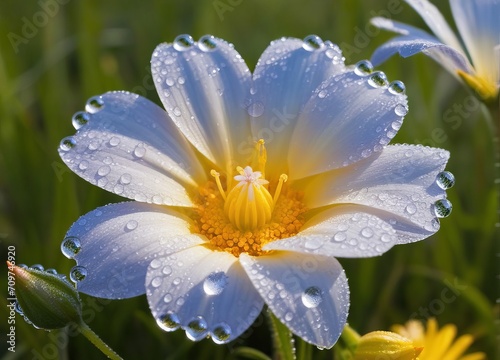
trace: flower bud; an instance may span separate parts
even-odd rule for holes
[[[417,360],[423,348],[415,347],[412,341],[402,336],[392,332],[382,331],[374,331],[361,337],[353,358],[355,360]]]
[[[62,328],[72,322],[81,323],[82,306],[77,291],[68,281],[53,273],[40,270],[19,267],[8,262],[9,270],[15,275],[16,281],[16,287],[15,291],[18,302],[26,319],[32,323],[36,327],[48,330]]]

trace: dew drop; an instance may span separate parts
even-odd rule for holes
[[[117,137],[113,136],[109,141],[109,145],[112,147],[114,147],[118,145],[119,145],[120,141],[121,140]]]
[[[372,237],[374,233],[372,229],[368,227],[366,227],[361,230],[361,235],[366,238],[370,238]]]
[[[113,192],[118,195],[122,194],[124,190],[124,186],[120,184],[116,184],[113,189]]]
[[[160,285],[161,287],[161,285],[163,281],[161,277],[154,277],[151,282],[151,286],[155,287],[153,288],[158,288]]]
[[[398,104],[394,109],[395,114],[399,116],[404,116],[408,113],[408,109],[405,105],[401,104]]]
[[[381,71],[377,71],[372,74],[368,80],[368,84],[374,88],[378,88],[387,86],[388,82],[386,75],[382,72]]]
[[[29,269],[32,270],[44,271],[44,269],[43,265],[39,264],[34,264],[30,266]]]
[[[74,114],[72,118],[72,123],[73,127],[77,130],[79,129],[86,124],[87,124],[90,119],[90,114],[86,112],[81,111]]]
[[[75,147],[76,146],[76,142],[72,136],[67,136],[69,137],[66,137],[61,140],[59,148],[63,151],[68,151]]]
[[[215,37],[211,35],[204,35],[199,39],[198,43],[198,47],[203,51],[207,52],[212,51],[216,49],[217,45],[215,41]]]
[[[224,289],[228,283],[228,279],[227,275],[223,272],[214,272],[209,275],[205,280],[203,284],[203,288],[206,294],[211,296],[212,295],[219,295]]]
[[[122,174],[119,180],[121,184],[126,185],[130,184],[131,180],[132,180],[132,176],[130,174],[126,173],[125,173],[123,174]]]
[[[193,341],[198,341],[204,338],[207,332],[208,327],[207,323],[203,317],[199,316],[198,316],[189,321],[189,322],[186,327],[185,331],[188,338]]]
[[[318,93],[318,97],[321,98],[325,98],[327,96],[327,92],[326,90],[322,90]]]
[[[171,267],[167,265],[168,266],[166,266],[162,269],[162,273],[165,275],[170,275],[172,273],[172,269]]]
[[[333,240],[337,242],[341,242],[345,240],[346,238],[346,234],[342,232],[338,232],[334,235]]]
[[[308,51],[313,51],[321,48],[323,44],[322,40],[319,36],[315,35],[310,35],[303,39],[303,48]]]
[[[61,244],[61,250],[64,255],[68,258],[70,259],[74,258],[75,255],[78,254],[81,249],[81,244],[80,240],[76,237],[70,236],[71,237],[66,237]]]
[[[182,114],[180,109],[177,107],[176,106],[173,110],[173,114],[178,117],[182,115],[180,114]]]
[[[135,220],[131,220],[127,222],[125,227],[126,227],[127,230],[131,231],[137,228],[138,224],[139,223]]]
[[[105,176],[109,174],[111,170],[109,166],[107,165],[103,165],[105,166],[102,166],[98,169],[97,174],[100,176]]]
[[[443,218],[447,217],[451,214],[452,210],[452,205],[450,201],[446,199],[440,199],[434,203],[434,211],[435,215],[439,218]]]
[[[404,94],[405,92],[405,87],[404,83],[398,80],[397,80],[390,83],[388,89],[390,93],[395,94]]]
[[[162,264],[160,260],[157,259],[153,259],[150,264],[149,266],[153,269],[158,269],[161,265]]]
[[[184,51],[188,49],[194,45],[194,41],[192,37],[191,36],[186,34],[184,34],[177,36],[174,40],[173,47],[178,51]]]
[[[175,313],[171,312],[167,312],[166,314],[158,317],[156,321],[157,321],[158,326],[165,331],[170,332],[177,330],[180,326],[180,321],[178,317]]]
[[[173,299],[173,298],[171,294],[167,294],[163,297],[163,301],[166,303],[170,303]]]
[[[181,76],[181,77],[178,78],[177,81],[180,85],[183,85],[185,82],[185,78]]]
[[[83,160],[79,163],[78,168],[83,171],[87,169],[89,165],[88,161],[84,160]]]
[[[454,186],[455,182],[455,180],[454,176],[451,172],[445,171],[438,173],[436,180],[437,185],[442,189],[445,190],[449,189]]]
[[[302,302],[306,307],[310,308],[314,308],[318,306],[323,300],[323,293],[321,289],[315,286],[314,286],[307,288],[302,294],[301,298]]]
[[[291,312],[287,312],[285,315],[285,321],[289,322],[290,321],[293,319],[293,314]]]
[[[417,212],[417,208],[415,204],[411,203],[406,206],[405,210],[408,214],[413,215]]]
[[[261,116],[264,112],[264,105],[260,102],[257,102],[250,104],[247,109],[249,115],[253,117],[257,117]]]
[[[217,344],[222,344],[226,342],[231,337],[232,333],[232,331],[229,325],[225,323],[220,323],[213,328],[212,333],[212,340]]]
[[[98,149],[99,147],[99,142],[97,140],[93,140],[89,142],[88,147],[89,150],[94,151]]]
[[[373,71],[373,66],[369,61],[365,60],[361,60],[355,65],[354,72],[359,76],[365,76],[371,74]]]
[[[100,96],[96,96],[89,99],[88,100],[85,107],[85,110],[90,113],[95,113],[99,111],[104,107],[104,103],[101,97]]]
[[[87,270],[85,267],[81,266],[74,266],[70,271],[70,279],[75,283],[83,281],[87,275]]]
[[[171,77],[167,77],[165,82],[167,82],[165,83],[169,86],[173,86],[175,84],[175,80]]]
[[[137,145],[134,150],[134,155],[138,158],[143,158],[146,152],[146,147],[145,149],[144,144],[141,143]]]

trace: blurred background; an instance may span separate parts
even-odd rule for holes
[[[16,246],[16,263],[39,264],[66,274],[74,264],[60,253],[60,244],[68,228],[78,217],[95,208],[122,199],[84,181],[67,169],[56,153],[60,139],[74,133],[70,116],[83,108],[88,97],[112,90],[127,90],[143,95],[160,104],[151,79],[149,64],[151,54],[157,43],[173,41],[178,34],[189,33],[196,39],[205,34],[212,34],[233,43],[251,70],[271,40],[284,36],[302,38],[313,33],[340,46],[348,64],[369,58],[376,47],[392,36],[368,24],[372,16],[387,16],[427,30],[421,18],[401,0],[274,0],[146,1],[48,0],[32,1],[2,0],[0,4],[0,239],[1,259],[7,259],[7,246]],[[406,85],[410,111],[393,143],[416,143],[443,148],[452,152],[448,168],[456,177],[456,186],[447,192],[454,206],[452,216],[441,220],[441,229],[436,235],[422,242],[396,247],[380,257],[369,259],[339,259],[349,278],[351,293],[350,325],[361,333],[405,322],[411,317],[423,319],[434,315],[440,324],[455,323],[459,334],[470,333],[477,337],[472,349],[484,351],[493,360],[497,340],[494,322],[498,312],[498,272],[494,229],[496,204],[494,188],[492,133],[481,103],[437,64],[422,54],[409,59],[396,57],[379,67],[391,80],[401,79]],[[158,328],[149,310],[145,296],[119,301],[98,301],[82,294],[88,325],[125,359],[235,359],[234,350],[240,346],[254,347],[270,355],[272,347],[267,319],[263,314],[242,338],[228,345],[215,345],[210,339],[192,344],[183,332],[165,333]],[[16,353],[8,352],[5,340],[0,343],[0,359],[97,359],[104,358],[84,337],[36,330],[18,316],[16,323]],[[7,285],[1,285],[0,314],[6,314]],[[332,352],[314,349],[314,359],[332,359]],[[447,1],[440,1],[437,5],[448,20],[452,20]],[[7,334],[7,314],[0,321],[0,333]],[[2,266],[0,272],[1,284],[6,284],[6,269]]]

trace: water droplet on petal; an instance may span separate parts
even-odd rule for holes
[[[80,129],[83,126],[90,120],[90,114],[86,112],[81,111],[74,114],[72,118],[72,124],[76,130]]]
[[[405,92],[405,87],[404,83],[398,80],[394,81],[389,84],[388,91],[393,94],[404,94]]]
[[[188,49],[192,46],[193,46],[195,42],[191,36],[186,34],[184,34],[177,36],[174,40],[173,47],[178,51],[184,51]]]
[[[167,294],[163,297],[163,301],[166,303],[170,303],[173,299],[173,298],[171,294]]]
[[[318,93],[318,97],[321,98],[325,98],[327,95],[328,94],[326,90],[322,90]]]
[[[435,215],[439,218],[444,218],[450,215],[452,211],[452,205],[450,201],[446,199],[440,199],[434,203],[434,211]]]
[[[68,151],[75,147],[76,146],[76,142],[72,136],[67,136],[69,137],[66,137],[61,140],[59,148],[63,151]]]
[[[441,172],[437,175],[437,177],[436,182],[439,187],[444,190],[446,190],[454,186],[455,182],[455,180],[454,176],[451,172],[445,171]]]
[[[408,109],[405,105],[401,104],[398,104],[394,109],[395,114],[399,116],[404,116],[408,113]]]
[[[185,329],[187,337],[191,340],[194,341],[198,341],[202,339],[206,336],[208,327],[207,323],[203,317],[199,316],[193,318],[187,325]]]
[[[125,227],[126,227],[127,230],[131,231],[137,228],[138,224],[139,223],[135,220],[131,220],[127,222]]]
[[[261,116],[264,112],[264,105],[260,102],[257,102],[250,104],[247,109],[249,115],[253,117],[257,117]]]
[[[215,50],[217,46],[215,39],[215,37],[211,35],[205,35],[200,38],[198,42],[198,46],[201,50],[206,52]]]
[[[134,150],[134,155],[139,158],[145,157],[144,156],[146,152],[146,148],[145,148],[143,143],[141,143],[137,145]]]
[[[167,312],[166,314],[158,317],[156,321],[157,321],[158,326],[165,331],[170,332],[177,330],[180,326],[180,321],[178,317],[175,313],[171,312]]]
[[[127,185],[130,184],[131,180],[132,180],[132,176],[130,174],[126,173],[125,173],[123,174],[122,174],[119,180],[121,184]]]
[[[30,266],[29,269],[32,270],[44,271],[44,269],[43,265],[39,264],[34,264]]]
[[[70,279],[75,283],[83,281],[87,275],[87,270],[85,267],[81,266],[74,266],[70,271]]]
[[[334,235],[333,239],[334,241],[341,242],[345,240],[346,238],[346,234],[342,232],[338,232]]]
[[[180,114],[182,114],[180,109],[177,107],[176,106],[173,110],[173,114],[178,117],[182,115]]]
[[[171,77],[167,77],[165,83],[169,86],[173,86],[175,84],[175,80]]]
[[[384,87],[388,85],[388,81],[386,76],[382,71],[377,71],[372,74],[368,80],[368,84],[373,87],[376,88]]]
[[[373,71],[373,66],[370,62],[366,60],[361,60],[363,61],[359,61],[355,66],[354,71],[358,76],[365,76],[371,74]]]
[[[171,267],[167,265],[168,266],[166,266],[162,269],[162,273],[165,275],[170,275],[172,273],[172,269]]]
[[[217,295],[222,293],[228,282],[228,276],[223,272],[214,272],[209,275],[205,280],[203,284],[203,288],[206,294],[211,296],[212,295]]]
[[[97,174],[100,176],[105,176],[109,174],[111,170],[109,166],[107,165],[103,165],[105,166],[102,166],[98,169]]]
[[[104,103],[101,97],[99,96],[89,98],[86,104],[85,109],[86,111],[92,114],[97,112],[101,110],[104,107]]]
[[[87,169],[89,165],[88,161],[84,160],[83,160],[79,163],[78,168],[83,171]]]
[[[366,238],[368,238],[372,237],[374,233],[372,229],[368,227],[366,227],[361,230],[361,235]]]
[[[113,136],[109,141],[109,145],[112,147],[114,147],[118,145],[119,145],[120,141],[121,140],[117,137]]]
[[[81,249],[81,245],[80,241],[77,237],[69,236],[71,237],[66,237],[61,244],[61,250],[64,255],[68,258],[72,259]]]
[[[307,288],[302,294],[301,298],[303,305],[309,308],[314,308],[318,306],[323,300],[323,293],[321,289],[315,286],[314,286]]]
[[[323,43],[322,39],[318,36],[314,35],[310,35],[303,39],[303,48],[308,51],[313,51],[321,48],[323,44]]]
[[[415,214],[417,212],[417,208],[415,204],[411,203],[412,204],[408,204],[405,209],[406,212],[411,215]]]
[[[293,313],[289,312],[288,311],[285,315],[285,321],[289,322],[290,321],[293,319]]]
[[[225,323],[220,323],[213,328],[212,333],[212,340],[217,344],[222,344],[226,342],[231,337],[232,333],[232,331],[229,325]]]
[[[155,287],[153,288],[157,288],[162,285],[163,279],[161,277],[157,277],[153,278],[151,282],[151,286]]]

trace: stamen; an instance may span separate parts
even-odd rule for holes
[[[220,172],[219,174],[216,170],[212,169],[210,172],[211,176],[212,176],[215,178],[216,184],[220,193],[224,200],[226,200],[226,195],[222,187],[220,179]]]
[[[259,139],[255,144],[253,155],[251,162],[252,168],[256,170],[256,171],[260,171],[262,175],[262,178],[265,178],[265,168],[267,160],[267,152],[265,146],[265,142],[263,139]]]
[[[273,199],[274,206],[276,203],[278,199],[282,189],[283,183],[287,181],[288,180],[288,176],[286,174],[282,174],[281,176],[280,174],[279,182],[276,189]]]

